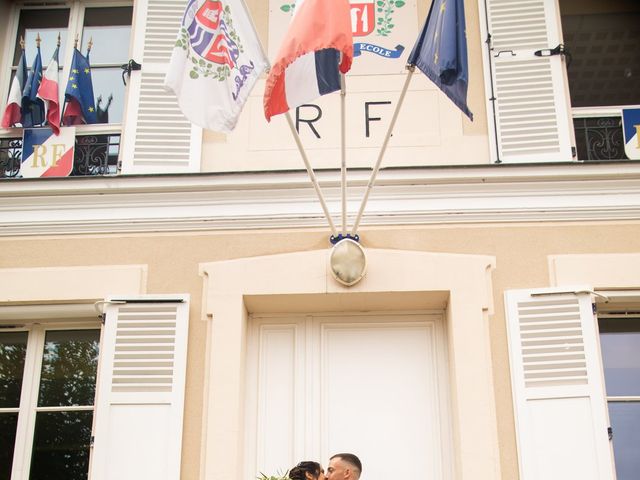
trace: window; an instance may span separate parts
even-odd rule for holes
[[[132,14],[132,6],[101,6],[74,2],[72,8],[17,8],[17,31],[11,48],[14,53],[8,75],[14,77],[21,55],[20,40],[24,39],[27,65],[30,70],[36,55],[36,37],[41,37],[41,53],[43,69],[47,67],[56,47],[58,34],[61,40],[59,56],[59,81],[60,105],[64,105],[64,96],[75,42],[82,53],[86,54],[90,41],[92,46],[89,55],[98,125],[82,125],[77,130],[73,175],[101,175],[117,173],[121,130],[126,92],[120,66],[129,60]],[[21,158],[21,130],[10,129],[0,136],[0,177],[18,177]],[[10,83],[6,81],[7,91],[3,92],[1,105],[4,109]]]
[[[21,331],[0,329],[0,440],[0,480],[28,480],[86,479],[88,473],[100,331],[91,325],[66,329],[35,324]]]
[[[635,0],[613,0],[605,2],[587,2],[579,0],[559,0],[564,43],[570,54],[567,58],[567,71],[576,138],[577,156],[579,160],[626,159],[621,123],[621,106],[640,106],[640,52],[637,47],[640,41],[640,3]]]
[[[613,444],[617,476],[617,480],[635,480],[640,469],[640,458],[637,453],[640,446],[640,316],[635,317],[607,315],[599,317],[600,342],[601,346],[609,414],[613,435]]]

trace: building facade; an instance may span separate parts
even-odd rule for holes
[[[175,100],[161,87],[185,3],[176,0],[86,1],[1,3],[1,100],[5,101],[20,55],[19,38],[25,37],[28,62],[35,58],[34,36],[41,34],[43,63],[48,63],[56,35],[61,31],[60,78],[67,80],[75,36],[83,52],[92,37],[91,62],[100,124],[77,126],[74,168],[69,178],[21,178],[22,128],[0,129],[0,279],[0,479],[75,478],[247,480],[284,470],[307,458],[325,463],[333,452],[354,451],[364,462],[363,478],[486,479],[631,479],[638,470],[640,407],[640,164],[625,155],[621,110],[640,106],[639,6],[631,0],[465,0],[471,122],[426,78],[415,73],[358,232],[367,260],[366,276],[350,288],[336,281],[329,266],[331,232],[284,119],[263,120],[263,78],[255,88],[233,134],[203,131],[182,118]],[[428,1],[351,2],[355,41],[365,45],[346,81],[347,229],[353,224],[405,77],[404,60],[430,7]],[[292,113],[337,229],[341,232],[340,103],[338,94],[324,97]],[[246,1],[270,60],[274,55],[291,13],[291,2]],[[400,53],[389,61],[374,50]],[[132,60],[142,69],[122,70]]]

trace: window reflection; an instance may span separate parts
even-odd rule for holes
[[[27,62],[30,69],[37,52],[36,43],[36,38],[39,33],[42,40],[41,45],[41,54],[44,67],[48,64],[57,46],[57,39],[59,32],[61,37],[61,48],[60,52],[64,52],[64,48],[67,40],[67,29],[69,18],[69,9],[48,9],[44,10],[21,10],[19,24],[15,44],[13,66],[17,66],[21,55],[20,38],[25,38],[25,49],[27,57]],[[61,67],[64,63],[64,55],[61,54],[59,60]]]
[[[93,86],[98,114],[98,123],[121,123],[123,115],[125,88],[122,78],[122,72],[120,65],[127,63],[129,58],[129,49],[131,30],[132,7],[110,7],[108,8],[87,8],[85,12],[82,39],[82,52],[86,52],[90,40],[93,44],[90,54]]]
[[[93,411],[76,411],[74,412],[45,412],[37,413],[32,456],[29,480],[83,480],[87,478],[88,474],[89,452]]]
[[[94,400],[99,341],[99,330],[82,330],[70,331],[47,331],[43,355],[41,379],[38,402],[38,406],[56,406],[93,405]]]
[[[601,344],[607,396],[640,396],[640,319],[616,318],[599,319]]]
[[[19,406],[26,352],[28,332],[6,332],[0,334],[0,408],[15,408]]]
[[[609,408],[610,420],[613,432],[613,444],[616,468],[617,480],[636,480],[640,471],[640,455],[638,455],[638,447],[640,444],[640,402],[609,402]]]
[[[12,461],[15,447],[16,431],[17,427],[18,413],[1,413],[0,418],[0,480],[9,480],[11,476]]]

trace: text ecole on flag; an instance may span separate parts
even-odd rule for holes
[[[241,0],[188,0],[164,84],[176,94],[181,111],[193,123],[206,129],[228,133],[233,130],[252,89],[269,64],[248,12]],[[264,97],[264,112],[267,119],[334,91],[340,90],[340,74],[349,71],[353,58],[353,41],[349,0],[297,0],[290,25],[266,79]],[[463,0],[435,0],[408,59],[409,64],[417,67],[430,79],[472,120],[472,115],[467,106],[468,68]]]

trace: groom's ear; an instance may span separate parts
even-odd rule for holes
[[[305,478],[308,480],[314,480],[312,475],[308,472],[305,472]]]

